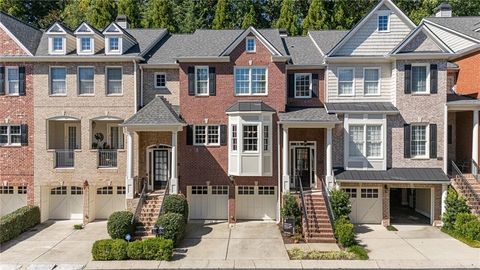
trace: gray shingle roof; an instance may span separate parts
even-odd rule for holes
[[[371,181],[386,182],[390,181],[413,182],[444,182],[448,183],[450,181],[447,175],[439,168],[393,168],[386,171],[379,171],[365,170],[359,171],[353,170],[345,171],[338,173],[335,177],[339,182],[346,181]]]
[[[225,111],[228,112],[248,112],[265,111],[276,112],[273,108],[261,101],[238,101],[231,106]]]
[[[326,110],[330,113],[335,113],[356,112],[375,112],[394,113],[398,113],[398,109],[390,102],[352,102],[350,103],[325,103]]]
[[[324,54],[328,54],[343,37],[350,31],[346,30],[323,30],[321,31],[309,31],[309,33],[320,48]]]
[[[480,40],[480,32],[474,31],[480,28],[480,16],[464,16],[460,17],[429,17],[424,20],[430,21],[437,24],[458,32],[476,39]]]
[[[447,105],[463,105],[468,106],[475,105],[480,106],[480,100],[477,99],[473,97],[461,95],[452,94],[448,94],[447,97]]]
[[[174,109],[163,97],[157,96],[149,103],[128,119],[124,121],[123,125],[128,126],[139,126],[162,125],[184,125],[185,123],[180,117],[178,113]]]
[[[285,37],[284,39],[287,53],[291,56],[291,61],[293,65],[318,65],[323,64],[324,57],[317,48],[314,43],[310,37]]]
[[[289,107],[285,113],[279,113],[279,118],[280,122],[322,122],[320,123],[330,122],[335,123],[340,121],[335,114],[330,114],[323,108],[301,108]]]
[[[0,11],[0,21],[15,37],[30,53],[35,54],[38,46],[38,42],[39,42],[42,36],[42,31],[31,26],[5,13]]]

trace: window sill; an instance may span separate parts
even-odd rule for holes
[[[154,89],[157,90],[165,90],[168,88],[165,86],[160,86],[162,87],[155,86]]]
[[[221,146],[220,144],[215,144],[211,145],[213,144],[208,145],[204,144],[193,144],[193,146],[200,147],[216,148],[222,147]]]
[[[260,94],[235,94],[233,95],[237,97],[241,97],[256,96],[268,96],[268,93],[264,93]]]
[[[96,95],[94,94],[78,94],[78,97],[93,97]]]
[[[119,94],[108,94],[105,96],[110,97],[119,97],[123,96],[123,93]]]
[[[0,144],[0,147],[5,148],[20,148],[23,146],[20,144],[15,144],[11,145],[10,143],[10,145],[6,144]]]
[[[195,94],[195,97],[208,97],[211,95],[207,94]]]
[[[118,170],[118,166],[116,167],[97,167],[97,170],[102,171],[116,171]]]
[[[414,160],[430,160],[430,158],[425,156],[426,157],[412,157],[409,159]]]
[[[309,99],[313,97],[309,96],[296,96],[293,98],[298,99]]]
[[[353,97],[356,95],[352,94],[338,94],[339,97]]]
[[[5,94],[5,96],[10,97],[18,97],[21,95],[17,94],[7,94],[9,93]]]
[[[50,94],[49,97],[65,97],[68,95],[66,94]]]
[[[379,97],[382,95],[379,93],[377,94],[364,94],[365,97]]]
[[[432,94],[428,92],[422,92],[416,93],[412,92],[411,95],[416,96],[428,96]]]

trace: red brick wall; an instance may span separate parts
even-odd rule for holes
[[[307,73],[318,74],[318,93],[319,93],[318,97],[314,97],[306,99],[298,98],[289,98],[288,97],[287,102],[289,106],[297,106],[301,107],[303,106],[308,107],[319,106],[323,107],[325,105],[323,105],[325,101],[325,85],[324,78],[325,72],[322,68],[321,70],[290,70],[287,72],[288,74],[301,73]]]
[[[457,92],[461,94],[475,94],[480,98],[480,65],[478,64],[480,61],[480,51],[475,52],[459,59],[455,62],[460,68],[458,75],[456,86]]]
[[[225,112],[231,105],[240,100],[261,100],[279,112],[284,111],[286,99],[285,70],[285,63],[272,63],[270,51],[257,39],[257,53],[248,53],[244,51],[245,43],[241,42],[231,54],[231,63],[212,63],[207,66],[216,67],[216,96],[198,97],[188,95],[188,67],[196,64],[180,64],[180,99],[181,115],[189,125],[206,123],[204,119],[208,119],[208,124],[228,124],[228,118]],[[179,169],[180,187],[182,192],[186,192],[186,185],[203,184],[208,180],[212,185],[217,184],[227,185],[231,184],[228,175],[228,146],[204,147],[186,145],[186,132],[180,132],[179,137]],[[238,97],[234,96],[234,66],[264,66],[268,67],[267,76],[268,96],[258,96]],[[253,185],[255,180],[260,185],[277,185],[277,117],[274,113],[272,125],[273,130],[271,137],[273,148],[272,154],[273,160],[273,177],[235,177],[235,185],[249,184]],[[197,65],[208,65],[198,63]]]
[[[0,55],[28,55],[28,53],[23,50],[4,30],[0,28]]]

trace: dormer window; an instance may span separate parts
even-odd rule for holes
[[[119,49],[119,39],[117,37],[113,37],[109,39],[109,45],[110,51],[118,51]]]
[[[254,37],[248,37],[246,40],[246,51],[250,53],[252,53],[256,51],[256,41]]]
[[[81,51],[84,52],[91,52],[92,48],[91,39],[90,37],[83,37],[80,39],[80,43]]]
[[[63,44],[63,37],[53,37],[52,46],[54,52],[63,52],[64,49]]]
[[[388,32],[389,30],[389,14],[387,13],[380,13],[378,16],[378,28],[377,26],[378,32]]]

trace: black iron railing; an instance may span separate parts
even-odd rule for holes
[[[145,178],[143,178],[135,177],[134,181],[142,181],[142,190],[140,194],[139,201],[135,210],[134,215],[132,218],[131,223],[134,225],[140,214],[145,200],[146,194],[147,182]]]
[[[479,181],[479,175],[478,177],[479,167],[476,161],[472,159],[471,162],[471,172],[474,177],[477,180],[475,181]]]
[[[297,173],[296,177],[296,181],[298,182],[300,197],[301,202],[301,206],[303,213],[303,220],[305,224],[304,228],[305,236],[307,236],[309,232],[308,231],[309,226],[308,215],[305,200],[304,192],[302,182],[300,177]]]
[[[324,197],[324,198],[328,211],[327,211],[331,225],[333,226],[334,224],[335,217],[333,211],[330,201],[330,192],[326,187],[326,181],[325,177],[322,177],[322,194]]]
[[[117,150],[103,149],[99,149],[98,152],[98,167],[101,168],[116,168],[117,166]]]
[[[74,149],[56,149],[55,152],[55,168],[72,168],[74,167],[75,155]]]

